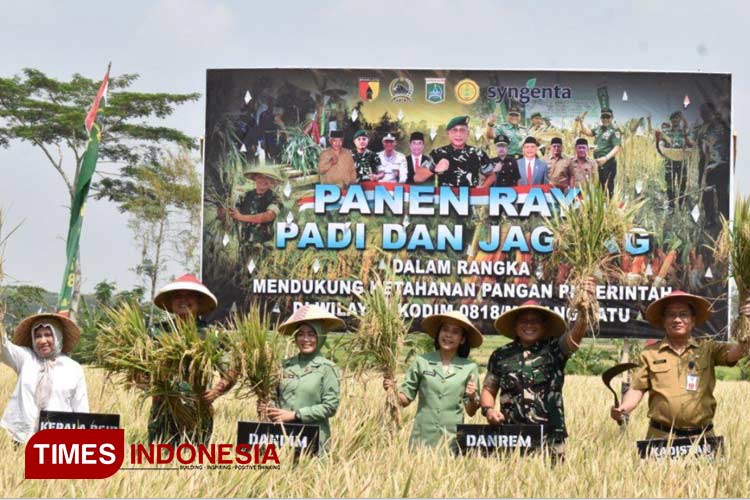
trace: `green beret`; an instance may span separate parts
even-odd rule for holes
[[[457,126],[463,125],[464,126],[468,126],[469,118],[470,117],[465,115],[463,116],[458,116],[451,119],[448,123],[445,130],[449,130]]]
[[[542,114],[540,112],[536,112],[531,115],[531,119],[536,118],[542,118]]]
[[[368,137],[368,135],[366,131],[361,129],[357,131],[356,131],[353,137],[353,139],[357,139],[359,137],[363,136]]]

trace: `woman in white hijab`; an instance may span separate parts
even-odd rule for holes
[[[61,315],[50,313],[32,315],[21,321],[14,331],[12,342],[7,339],[4,331],[0,325],[0,341],[2,345],[1,360],[18,374],[18,381],[3,415],[0,425],[8,431],[15,442],[24,443],[38,430],[39,416],[41,410],[89,413],[85,376],[81,365],[67,356],[80,339],[80,329],[72,320]]]

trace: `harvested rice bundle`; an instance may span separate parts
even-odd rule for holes
[[[574,290],[569,302],[569,307],[580,312],[594,332],[598,327],[599,319],[599,307],[596,299],[585,292],[584,281],[591,276],[608,281],[622,277],[622,270],[615,262],[622,250],[622,246],[627,234],[633,227],[633,218],[642,205],[642,201],[626,202],[618,191],[610,195],[597,182],[588,182],[581,186],[581,195],[577,201],[567,206],[562,206],[547,221],[548,226],[552,232],[555,245],[551,258],[553,265],[569,265],[568,279]]]
[[[361,369],[372,368],[381,372],[386,379],[394,379],[399,363],[403,356],[406,337],[409,332],[411,321],[405,321],[401,314],[402,297],[400,288],[394,287],[387,291],[379,274],[373,273],[370,288],[357,295],[358,300],[364,307],[364,312],[356,316],[360,324],[350,340],[351,355]],[[386,407],[396,428],[400,427],[400,407],[396,385],[386,392]]]
[[[230,321],[227,327],[226,335],[230,339],[231,349],[230,353],[232,367],[241,375],[241,381],[237,389],[239,397],[244,398],[254,395],[257,399],[259,408],[266,408],[275,401],[276,389],[280,381],[285,342],[275,331],[270,322],[268,316],[263,313],[258,304],[253,304],[245,315],[235,315]],[[267,420],[267,416],[263,414],[258,415],[263,420]]]
[[[100,325],[100,332],[96,339],[95,353],[98,365],[114,375],[122,375],[127,388],[142,387],[148,380],[150,368],[149,357],[155,348],[153,340],[149,337],[144,316],[139,305],[128,302],[119,307],[106,310],[104,319]]]
[[[744,304],[750,297],[750,199],[738,196],[735,203],[733,219],[728,221],[722,217],[722,229],[713,248],[717,261],[729,264],[729,275],[734,279],[738,292],[739,304]],[[732,324],[731,330],[735,339],[746,346],[750,346],[750,321],[744,314],[739,314]]]

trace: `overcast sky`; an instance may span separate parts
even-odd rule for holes
[[[742,1],[637,1],[612,3],[609,7],[589,1],[482,1],[338,2],[325,0],[292,2],[179,0],[109,2],[5,1],[0,26],[0,75],[8,77],[29,66],[67,80],[75,71],[98,80],[111,60],[113,74],[140,73],[136,91],[204,92],[206,68],[261,67],[367,67],[414,68],[658,70],[722,72],[733,73],[733,129],[739,137],[736,183],[746,195],[750,178],[744,166],[750,128],[750,60],[746,53],[750,8]],[[7,213],[8,223],[24,221],[6,251],[6,270],[16,283],[32,284],[58,291],[65,261],[64,241],[68,221],[67,198],[63,182],[39,150],[17,143],[0,150],[0,205]],[[91,202],[87,210],[81,244],[85,293],[102,279],[115,280],[119,288],[129,288],[138,283],[132,269],[138,260],[126,218],[107,202]],[[181,107],[166,123],[197,137],[203,134],[205,100]]]

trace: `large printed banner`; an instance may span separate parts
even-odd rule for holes
[[[421,317],[458,308],[489,335],[494,319],[508,308],[533,298],[573,318],[566,306],[571,290],[566,266],[551,266],[549,256],[555,245],[546,218],[577,199],[582,182],[592,181],[631,200],[644,198],[636,227],[626,241],[611,243],[623,277],[599,286],[602,336],[644,338],[661,336],[642,318],[649,302],[676,288],[714,299],[715,314],[703,331],[714,336],[727,334],[727,268],[714,260],[710,247],[730,204],[730,155],[731,77],[721,74],[524,71],[287,69],[208,70],[205,162],[203,280],[219,297],[220,307],[209,320],[222,320],[257,300],[281,320],[303,303],[315,303],[350,321],[363,308],[356,297],[380,276],[388,290],[399,290],[405,299],[402,312],[419,331]]]

